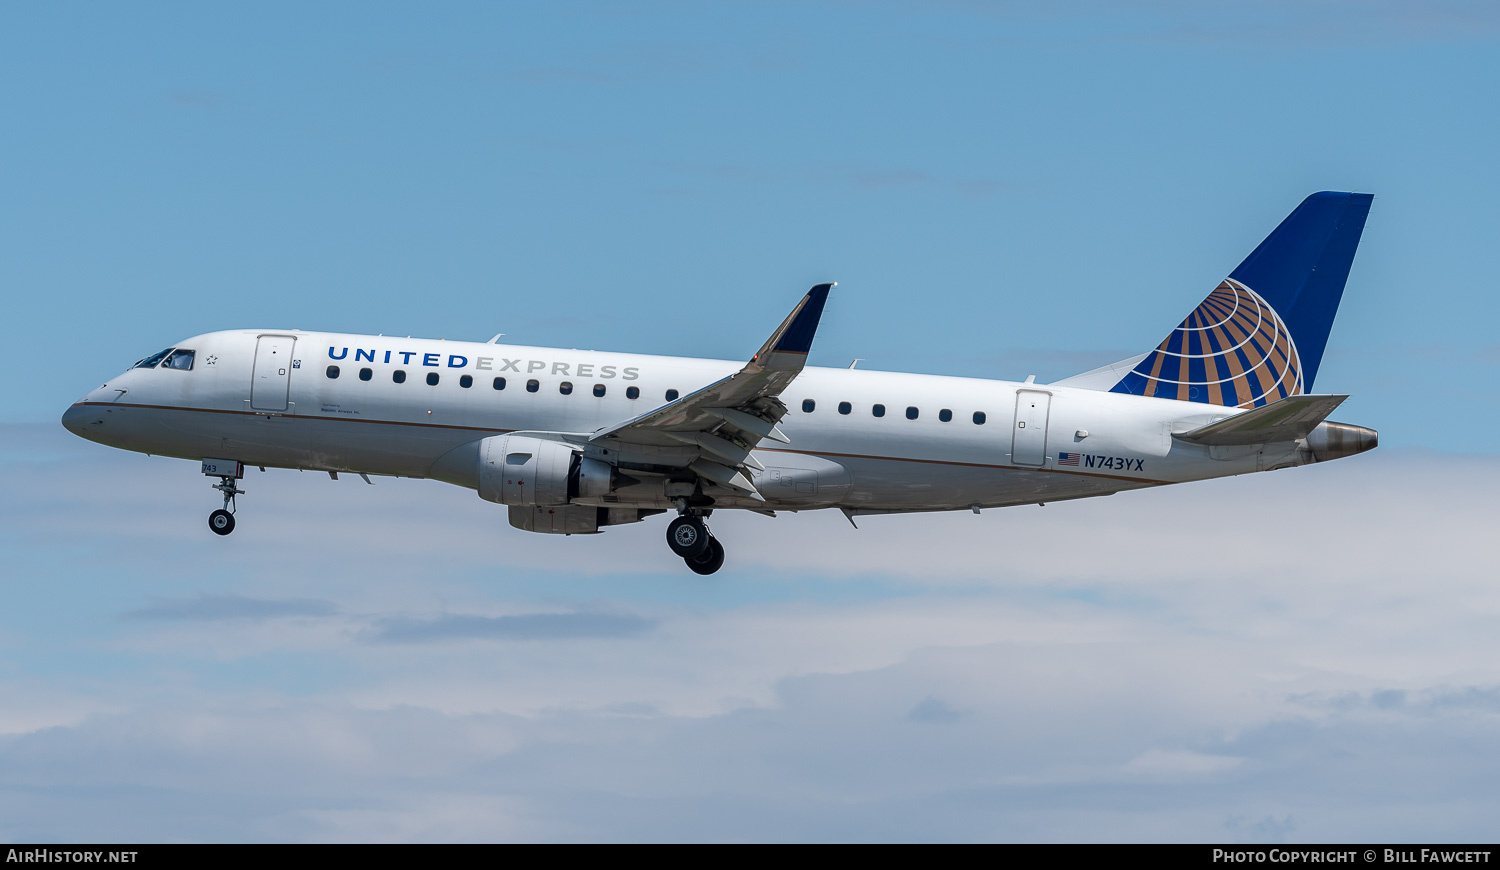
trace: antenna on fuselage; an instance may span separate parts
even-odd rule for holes
[[[497,343],[498,339],[504,335],[504,333],[498,333],[486,342],[488,344],[493,344]]]

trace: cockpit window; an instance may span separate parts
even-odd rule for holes
[[[136,368],[153,368],[158,365],[161,361],[171,353],[174,348],[168,348],[153,355],[139,361],[133,366]]]
[[[192,370],[196,351],[180,348],[171,352],[163,363],[161,367],[182,370]]]

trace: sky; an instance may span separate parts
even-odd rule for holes
[[[0,14],[0,287],[17,373],[5,381],[0,437],[0,841],[906,840],[929,841],[1493,841],[1500,812],[1500,592],[1493,581],[1499,350],[1485,260],[1496,237],[1500,13],[1483,3],[1161,3],[639,3],[3,4]],[[221,540],[204,528],[217,496],[190,463],[118,452],[74,438],[56,422],[67,405],[141,357],[196,333],[238,327],[322,329],[732,358],[749,355],[812,283],[836,279],[812,363],[1046,382],[1152,348],[1309,192],[1328,189],[1376,194],[1315,390],[1351,394],[1335,417],[1381,431],[1380,450],[1339,463],[1037,508],[847,521],[837,513],[713,518],[730,558],[711,579],[686,573],[650,522],[586,538],[525,535],[468,491],[428,481],[361,481],[276,470],[247,479],[236,534]]]

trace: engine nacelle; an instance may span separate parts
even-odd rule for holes
[[[659,510],[642,510],[634,508],[600,507],[570,504],[555,506],[510,506],[509,511],[509,521],[512,526],[530,532],[553,534],[595,534],[604,526],[638,522],[648,516],[664,512]]]
[[[561,506],[579,498],[596,498],[610,493],[612,467],[607,463],[583,456],[581,449],[567,443],[520,435],[498,435],[483,439],[479,446],[478,495],[486,500],[514,506]]]

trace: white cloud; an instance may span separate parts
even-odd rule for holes
[[[715,578],[692,576],[665,552],[657,523],[568,540],[529,536],[505,527],[503,513],[465,492],[429,482],[381,481],[375,486],[284,472],[251,477],[235,535],[220,540],[201,527],[213,495],[188,465],[60,444],[29,452],[10,440],[0,495],[12,607],[0,619],[0,667],[19,677],[0,717],[0,837],[24,839],[1194,839],[1199,840],[1474,839],[1490,829],[1499,764],[1483,751],[1500,733],[1500,653],[1484,493],[1500,482],[1493,458],[1383,453],[1322,467],[987,514],[871,518],[856,532],[840,516],[714,517],[731,561]],[[421,643],[374,643],[389,631],[418,633]]]
[[[334,615],[338,609],[330,602],[313,599],[260,599],[234,595],[201,595],[179,599],[156,599],[148,606],[126,613],[126,618],[172,620],[262,620],[296,616],[314,617]]]
[[[1243,759],[1229,756],[1213,755],[1192,751],[1151,749],[1125,764],[1124,769],[1127,773],[1152,778],[1175,779],[1208,775],[1231,770],[1242,763]]]

